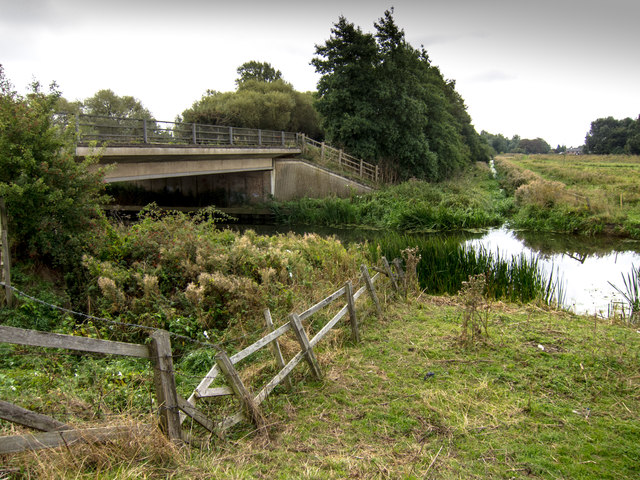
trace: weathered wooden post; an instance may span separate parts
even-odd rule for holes
[[[221,371],[227,380],[236,396],[242,405],[243,411],[247,417],[256,427],[260,429],[264,428],[264,419],[259,408],[255,403],[252,396],[246,388],[232,362],[228,356],[224,351],[219,351],[215,357],[216,361]]]
[[[361,266],[361,272],[366,285],[369,292],[375,305],[377,313],[378,318],[382,318],[382,313],[380,304],[371,278],[368,269],[363,263]]]
[[[402,267],[402,262],[399,258],[395,258],[392,262],[397,275],[398,283],[399,287],[402,291],[403,294],[406,298],[407,292],[407,284],[405,275],[404,271]]]
[[[292,312],[289,317],[291,326],[300,344],[306,360],[313,374],[318,380],[322,380],[322,373],[320,369],[319,364],[316,358],[303,327],[300,319],[298,315]]]
[[[338,164],[340,167],[342,166],[343,150],[341,149],[339,150],[338,159]]]
[[[399,287],[397,282],[395,276],[391,270],[388,260],[383,255],[382,259],[383,267],[386,273],[389,277],[393,286],[394,290],[397,292],[399,291]]]
[[[229,127],[228,131],[229,139],[229,145],[232,146],[234,145],[233,132],[233,127]]]
[[[276,338],[271,344],[272,351],[278,365],[280,369],[283,369],[286,365],[284,358],[281,351],[279,343]],[[274,330],[274,326],[271,315],[270,311],[268,308],[264,310],[264,316],[268,331],[271,332]],[[285,380],[285,381],[290,389],[292,387],[291,380],[288,375]]]
[[[4,199],[0,197],[0,279],[4,284],[5,295],[4,297],[8,307],[12,307],[12,296],[10,268],[10,257],[8,237],[8,219],[6,209],[6,205]]]
[[[323,141],[321,144],[321,151],[320,162],[323,163],[325,158],[325,144]]]
[[[360,343],[360,337],[357,318],[354,299],[353,298],[353,289],[351,281],[347,281],[345,285],[347,301],[347,305],[349,313],[352,335],[352,339],[354,343]]]
[[[152,333],[151,338],[150,350],[154,371],[154,381],[157,401],[159,406],[160,424],[161,429],[168,437],[172,441],[178,441],[182,440],[182,435],[178,403],[169,333],[163,330],[157,330]]]

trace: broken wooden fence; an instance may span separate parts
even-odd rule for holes
[[[274,330],[270,312],[267,308],[264,313],[266,326],[273,331],[230,357],[223,351],[218,352],[215,363],[186,402],[195,408],[197,400],[233,395],[238,399],[242,408],[239,412],[222,419],[216,423],[210,422],[206,425],[193,416],[194,420],[211,432],[218,434],[244,420],[254,423],[258,429],[262,427],[262,416],[259,407],[279,384],[286,380],[290,382],[289,376],[297,365],[305,360],[316,379],[322,379],[322,372],[314,352],[314,347],[348,314],[352,341],[360,342],[359,324],[355,303],[365,292],[369,292],[379,317],[381,310],[374,284],[381,274],[371,277],[366,266],[362,264],[361,272],[364,285],[354,293],[352,283],[348,282],[341,288],[300,314],[293,313],[289,315],[288,322]],[[245,386],[234,366],[270,344],[280,371],[255,395]],[[312,338],[308,338],[302,322],[341,298],[345,298],[345,304]],[[300,351],[285,363],[277,340],[291,330],[300,344]],[[230,386],[210,387],[221,374]],[[182,414],[179,419],[184,422],[186,415]],[[187,414],[186,409],[181,407],[182,411]]]
[[[220,348],[215,357],[216,362],[188,399],[177,394],[169,332],[157,329],[152,333],[150,346],[51,333],[4,326],[0,326],[0,342],[40,347],[69,349],[78,351],[127,356],[149,359],[153,366],[160,427],[170,439],[176,441],[188,439],[188,434],[182,430],[182,423],[188,416],[207,430],[218,435],[243,420],[251,421],[259,428],[263,427],[260,405],[282,381],[290,382],[289,376],[296,366],[305,360],[315,378],[322,379],[322,372],[313,348],[348,314],[352,340],[358,342],[360,338],[356,302],[365,292],[369,292],[379,317],[381,310],[374,284],[382,273],[388,275],[395,290],[398,290],[398,280],[402,271],[398,262],[394,262],[396,273],[392,272],[387,261],[383,257],[383,267],[372,278],[365,264],[361,266],[361,274],[364,285],[354,293],[351,281],[302,313],[291,313],[287,323],[275,329],[268,308],[264,313],[266,326],[270,333],[230,357]],[[67,445],[80,441],[101,441],[120,436],[130,431],[130,427],[107,427],[79,430],[62,423],[51,417],[0,400],[0,418],[46,433],[0,437],[0,454]],[[267,346],[270,345],[280,370],[256,395],[252,394],[242,381],[234,365]],[[239,400],[242,409],[235,414],[217,421],[212,420],[195,406],[198,399],[233,396]],[[302,322],[344,296],[345,304],[312,338],[308,338]],[[277,340],[291,330],[300,344],[300,351],[285,363]],[[212,384],[220,374],[228,385],[211,388]]]

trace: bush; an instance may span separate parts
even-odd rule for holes
[[[0,65],[0,196],[5,198],[9,220],[9,231],[13,250],[19,258],[35,258],[49,265],[60,266],[69,271],[79,259],[82,248],[92,242],[92,232],[105,224],[100,207],[105,201],[102,171],[88,168],[98,160],[94,157],[78,163],[75,158],[73,128],[64,128],[57,124],[53,114],[60,95],[54,84],[48,94],[43,93],[37,83],[32,84],[32,92],[24,98],[13,91]]]

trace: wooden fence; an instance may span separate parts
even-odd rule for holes
[[[378,166],[364,161],[346,153],[343,150],[334,148],[322,142],[318,142],[305,136],[302,136],[303,151],[309,147],[319,150],[320,162],[322,165],[328,161],[335,163],[342,169],[361,178],[369,180],[378,183],[381,179],[380,171]]]
[[[388,276],[395,290],[402,289],[399,285],[404,275],[399,261],[393,261],[395,274],[383,256],[382,268],[374,268],[377,272],[372,278],[366,266],[361,265],[361,276],[364,285],[354,293],[351,281],[302,313],[290,313],[287,323],[275,329],[268,309],[264,311],[265,322],[270,333],[230,357],[221,347],[216,347],[215,364],[187,400],[177,393],[169,331],[153,330],[150,345],[144,345],[35,331],[0,325],[0,342],[40,347],[65,349],[148,359],[153,366],[155,393],[157,399],[160,429],[173,441],[193,440],[181,426],[188,416],[211,433],[221,436],[229,428],[242,421],[250,421],[259,428],[264,427],[260,405],[273,391],[275,387],[284,381],[290,382],[289,375],[300,362],[306,361],[314,377],[322,379],[322,372],[313,348],[348,314],[352,341],[360,342],[359,324],[355,302],[366,292],[370,294],[379,318],[382,314],[375,286],[382,273]],[[0,418],[44,433],[0,437],[0,454],[67,445],[80,441],[101,441],[123,435],[131,430],[127,427],[105,427],[77,430],[49,416],[34,412],[0,400]],[[235,365],[268,345],[271,347],[279,371],[255,396],[243,383]],[[196,407],[196,401],[213,397],[236,398],[241,406],[240,411],[226,418],[212,419]],[[302,322],[342,297],[345,305],[312,338],[308,338]],[[300,344],[300,350],[286,363],[277,340],[291,330]],[[225,381],[227,385],[211,388],[212,383],[219,377]],[[151,428],[147,424],[141,428]]]

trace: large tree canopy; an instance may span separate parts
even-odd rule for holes
[[[75,159],[74,138],[75,130],[57,125],[54,114],[60,95],[54,84],[49,93],[43,93],[37,83],[33,84],[31,93],[23,98],[13,90],[0,65],[0,196],[6,199],[11,239],[14,251],[17,255],[34,257],[40,260],[63,266],[72,265],[81,245],[90,241],[89,236],[95,220],[102,217],[100,206],[106,199],[103,195],[104,188],[101,171],[88,169],[95,159],[79,162]]]
[[[489,160],[489,148],[473,127],[462,98],[456,91],[454,82],[445,80],[437,67],[432,65],[426,51],[415,49],[406,41],[404,31],[395,24],[391,11],[387,11],[375,24],[376,34],[365,33],[342,16],[333,26],[330,37],[324,45],[318,45],[312,63],[321,75],[318,85],[318,99],[316,103],[328,139],[356,155],[381,164],[384,169],[404,178],[413,176],[435,180],[446,178],[472,160]]]
[[[313,94],[309,92],[297,92],[292,85],[280,78],[267,81],[262,78],[252,78],[246,75],[239,82],[236,92],[226,92],[208,91],[203,97],[182,113],[183,122],[240,127],[301,132],[318,139],[322,134],[316,112],[313,106]]]
[[[275,69],[271,64],[267,62],[249,61],[238,67],[237,71],[239,78],[235,81],[239,85],[248,80],[256,80],[262,82],[272,82],[281,79],[282,75],[280,71]]]
[[[119,96],[109,89],[98,90],[92,97],[86,99],[83,103],[82,111],[86,114],[104,116],[116,118],[139,119],[151,119],[152,115],[147,108],[144,107],[141,102],[132,96]]]
[[[640,116],[635,120],[628,118],[622,120],[618,120],[611,117],[600,118],[592,122],[590,130],[586,136],[584,149],[587,153],[600,154],[640,154]]]

